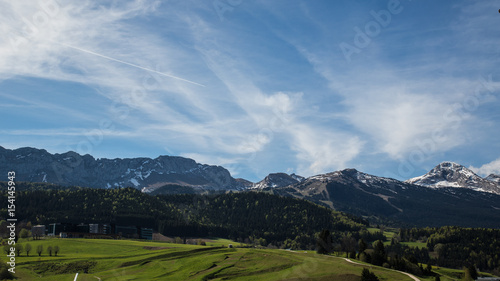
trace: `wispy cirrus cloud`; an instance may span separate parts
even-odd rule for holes
[[[432,151],[427,157],[447,153],[457,154],[460,147],[477,143],[478,138],[491,145],[498,134],[488,131],[499,122],[491,113],[498,102],[498,56],[494,56],[498,40],[493,36],[495,23],[493,18],[484,14],[493,4],[463,2],[453,8],[449,3],[439,4],[438,11],[452,8],[455,12],[423,25],[427,10],[414,2],[403,2],[405,15],[393,15],[389,25],[348,63],[338,45],[343,41],[353,39],[355,26],[362,27],[373,18],[370,12],[385,9],[387,3],[320,2],[306,3],[245,2],[235,8],[221,21],[211,2],[109,1],[87,1],[80,3],[47,0],[35,3],[28,1],[0,1],[0,30],[6,39],[0,43],[0,95],[8,101],[1,108],[16,118],[3,122],[5,143],[29,144],[20,137],[31,138],[32,146],[38,146],[36,136],[48,140],[52,136],[60,145],[50,145],[56,150],[77,149],[86,132],[98,130],[104,141],[92,146],[94,155],[109,155],[110,146],[121,155],[128,153],[156,156],[163,153],[188,156],[210,164],[229,165],[232,171],[256,180],[273,171],[290,171],[310,175],[354,166],[373,167],[379,163],[364,163],[365,157],[376,155],[386,161],[400,161],[407,158],[427,140],[432,140]],[[479,85],[481,94],[476,106],[469,103]],[[485,88],[481,79],[492,74]],[[15,111],[23,108],[23,115]]]

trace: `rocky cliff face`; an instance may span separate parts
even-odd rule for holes
[[[222,167],[199,164],[191,159],[181,157],[161,156],[154,159],[148,158],[106,159],[96,159],[89,155],[80,155],[74,152],[68,152],[60,154],[52,154],[44,150],[32,148],[23,148],[11,150],[0,147],[0,174],[5,174],[9,171],[16,171],[16,181],[46,182],[64,185],[70,185],[99,188],[107,188],[131,186],[139,189],[152,190],[167,184],[175,184],[188,186],[200,189],[223,190],[238,190],[246,187],[243,183],[232,178],[229,172]]]

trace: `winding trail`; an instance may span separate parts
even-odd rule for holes
[[[414,280],[417,281],[422,281],[415,276],[409,273],[396,270],[392,269],[388,269],[388,270],[397,272],[403,274],[407,275],[408,276]],[[345,260],[350,263],[363,266],[366,266],[366,264],[359,263],[351,260],[347,258],[342,258]]]
[[[415,276],[409,273],[392,269],[384,268],[384,269],[406,275],[411,278],[415,281],[423,281],[421,280]],[[350,263],[361,266],[370,266],[366,264],[365,264],[350,260],[351,259],[338,257],[327,255],[329,257],[338,259],[342,259]],[[300,252],[289,250],[289,251],[297,253],[301,253]]]

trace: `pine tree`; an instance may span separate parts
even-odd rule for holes
[[[327,254],[331,252],[332,250],[332,239],[330,233],[330,231],[326,229],[324,229],[319,235],[317,241],[317,253],[322,254]]]
[[[366,268],[364,268],[362,272],[361,281],[379,281],[378,277],[372,272],[371,272]]]

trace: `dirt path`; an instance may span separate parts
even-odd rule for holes
[[[422,281],[413,275],[409,273],[396,270],[391,269],[387,269],[393,271],[403,274],[404,274],[408,276],[414,280],[417,281]],[[351,260],[347,258],[342,258],[345,260],[350,263],[357,264],[357,265],[366,266],[366,264],[359,263]]]

